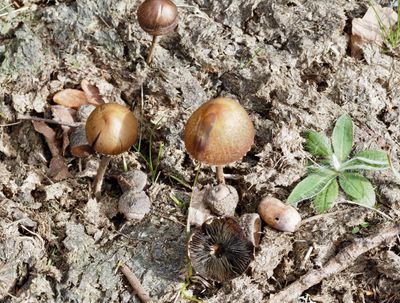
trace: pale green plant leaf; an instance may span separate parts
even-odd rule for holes
[[[336,199],[337,199],[339,187],[337,182],[335,177],[335,179],[331,180],[328,186],[317,195],[314,200],[314,206],[318,213],[323,213],[330,209],[333,205]]]
[[[289,196],[287,202],[290,204],[296,204],[304,200],[313,198],[314,197],[324,190],[326,186],[330,183],[330,181],[336,177],[336,173],[334,171],[327,169],[319,171],[321,172],[313,174],[308,176],[299,183],[298,183]]]
[[[305,146],[306,150],[312,154],[313,155],[319,157],[323,157],[329,160],[333,152],[332,149],[330,140],[325,134],[313,131],[307,131],[304,135],[305,141],[306,139]]]
[[[353,159],[357,159],[366,163],[376,165],[380,165],[385,167],[386,168],[390,167],[389,166],[389,161],[388,154],[384,152],[380,151],[372,150],[367,150],[356,153],[353,158]]]
[[[343,190],[353,201],[358,203],[370,207],[374,207],[376,199],[374,189],[371,183],[362,175],[357,173],[344,172],[339,175],[339,182],[340,186]]]
[[[342,165],[341,169],[344,170],[381,170],[389,168],[390,166],[388,155],[384,152],[371,150],[367,150],[358,153],[351,159],[347,161]]]
[[[353,142],[353,124],[351,119],[349,115],[345,114],[338,119],[335,125],[332,136],[332,143],[334,152],[336,156],[340,163],[343,163],[348,157],[351,151]]]

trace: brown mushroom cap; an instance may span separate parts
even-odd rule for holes
[[[211,100],[205,103],[196,110],[189,119],[186,125],[184,135],[184,140],[187,151],[193,158],[203,163],[211,165],[224,165],[241,159],[250,149],[254,141],[255,132],[253,124],[244,108],[236,101],[225,97],[224,97],[221,97]]]
[[[222,282],[235,278],[245,272],[254,256],[254,246],[246,237],[238,222],[233,217],[219,217],[206,220],[201,227],[195,229],[189,239],[188,244],[188,255],[193,268],[197,273],[206,278],[217,281]]]
[[[178,14],[176,5],[172,1],[168,0],[145,0],[139,7],[137,12],[137,16],[139,24],[143,30],[150,34],[154,36],[164,35],[174,30],[177,25],[178,21]]]
[[[115,155],[126,151],[133,145],[137,138],[138,130],[138,122],[135,116],[127,107],[114,103],[109,103],[98,106],[90,115],[86,122],[86,135],[88,143],[99,153],[110,155]]]

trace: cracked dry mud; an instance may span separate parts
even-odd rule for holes
[[[126,281],[115,269],[119,260],[124,261],[135,273],[156,302],[173,302],[185,278],[185,229],[187,210],[172,203],[170,192],[187,201],[190,192],[169,176],[177,176],[189,184],[193,182],[196,167],[185,152],[182,137],[184,125],[191,113],[206,100],[221,95],[236,98],[250,114],[256,129],[255,144],[243,160],[226,167],[226,173],[234,177],[226,181],[239,191],[238,214],[254,212],[263,195],[269,194],[284,200],[305,172],[307,154],[303,151],[301,133],[308,129],[330,132],[337,117],[347,111],[355,123],[355,150],[368,148],[388,151],[395,160],[399,158],[400,59],[398,55],[386,53],[375,46],[364,45],[364,58],[358,61],[349,56],[348,45],[352,19],[364,15],[369,1],[326,0],[177,0],[180,19],[177,29],[171,35],[161,37],[151,68],[144,63],[152,38],[141,30],[136,20],[137,1],[74,0],[58,1],[23,0],[14,2],[3,0],[0,6],[0,52],[0,108],[2,124],[15,122],[19,113],[49,117],[52,95],[64,88],[78,88],[82,78],[96,84],[107,102],[116,102],[130,106],[141,120],[143,152],[148,152],[150,133],[154,129],[153,152],[157,152],[160,143],[164,144],[157,181],[145,189],[152,201],[152,211],[140,222],[126,223],[117,212],[118,199],[121,194],[115,176],[122,171],[122,156],[114,158],[105,180],[103,200],[89,200],[89,185],[99,158],[95,155],[80,161],[67,152],[65,156],[73,178],[55,182],[48,175],[50,153],[45,141],[28,121],[0,129],[0,302],[138,302]],[[207,286],[196,281],[189,286],[187,293],[207,302],[266,302],[271,295],[297,279],[310,269],[320,268],[347,243],[376,231],[386,223],[386,219],[367,209],[346,205],[337,205],[325,216],[302,226],[293,234],[278,232],[264,226],[261,244],[248,272],[229,283]],[[351,267],[305,292],[298,302],[400,302],[400,244],[398,240],[365,254]],[[368,175],[376,188],[379,208],[399,221],[400,213],[400,182],[389,170]],[[125,156],[129,168],[149,172],[141,158],[132,149]],[[198,177],[202,186],[216,182],[210,167],[203,167]],[[316,214],[308,203],[300,203],[299,210],[304,219]],[[361,234],[351,234],[352,228],[365,221],[369,221],[369,228]],[[313,248],[309,260],[304,259],[309,247]],[[181,297],[174,302],[186,302]]]

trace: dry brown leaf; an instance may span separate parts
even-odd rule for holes
[[[51,106],[51,110],[55,121],[57,121],[63,123],[73,124],[76,120],[76,111],[72,109],[65,107],[61,105],[54,105],[56,106]],[[70,130],[71,128],[69,126],[61,125],[61,127],[63,131],[63,136],[62,153],[64,156],[65,151],[69,144],[69,136]]]
[[[363,18],[355,18],[352,22],[352,35],[350,45],[351,52],[351,56],[357,58],[361,58],[362,54],[362,45],[369,43],[374,43],[381,46],[384,41],[384,34],[383,29],[380,28],[382,24],[386,29],[389,29],[396,24],[397,20],[397,15],[392,8],[386,7],[384,8],[379,5],[375,5],[369,8]],[[379,22],[381,19],[381,25]]]
[[[35,130],[40,133],[44,136],[53,157],[54,157],[60,154],[60,151],[58,145],[56,141],[56,132],[46,124],[44,122],[40,121],[32,121]]]
[[[87,99],[88,97],[88,102],[94,105],[97,105],[104,104],[104,102],[98,88],[94,85],[90,84],[88,80],[84,79],[81,82],[81,87],[84,92],[85,92]]]
[[[44,136],[47,143],[51,152],[52,156],[49,169],[49,175],[58,181],[66,178],[73,177],[69,172],[64,158],[61,156],[59,147],[56,140],[56,132],[46,124],[41,121],[32,121],[35,130],[40,133]]]
[[[63,157],[59,155],[55,156],[51,160],[49,168],[49,174],[54,180],[59,181],[67,178],[71,178],[72,176],[70,172],[69,173],[68,168]]]
[[[71,108],[79,108],[80,106],[90,104],[90,103],[84,91],[79,90],[75,89],[64,89],[54,95],[53,100],[55,103]]]

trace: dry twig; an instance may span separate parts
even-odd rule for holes
[[[122,272],[129,282],[131,286],[138,296],[142,303],[151,303],[152,301],[149,295],[143,287],[138,279],[132,271],[124,264],[119,264],[118,269]]]
[[[290,285],[278,293],[272,296],[266,303],[273,303],[290,302],[294,301],[306,290],[319,283],[324,279],[328,278],[342,271],[354,263],[354,262],[359,256],[389,240],[393,239],[400,234],[400,225],[395,225],[393,224],[379,231],[378,233],[366,238],[358,240],[358,239],[352,244],[345,248],[334,257],[322,268],[318,270],[312,270]]]

